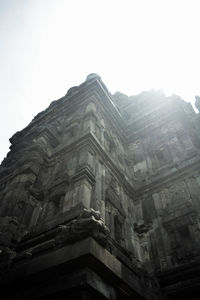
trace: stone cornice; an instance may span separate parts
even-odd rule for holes
[[[105,149],[101,145],[92,133],[87,134],[82,136],[69,145],[66,146],[60,149],[56,148],[54,152],[51,157],[48,157],[49,162],[53,161],[55,157],[56,157],[68,152],[68,153],[81,150],[80,149],[88,146],[91,150],[100,157],[101,161],[112,171],[125,188],[127,194],[134,200],[136,200],[140,198],[142,194],[146,193],[150,194],[158,190],[163,187],[163,185],[169,184],[175,180],[177,180],[185,176],[191,172],[191,170],[198,171],[200,167],[200,157],[194,157],[181,163],[169,167],[169,172],[165,171],[163,174],[153,175],[151,177],[151,182],[148,184],[144,184],[140,187],[136,189],[131,183],[130,185],[130,179],[117,167],[115,163]],[[6,182],[18,174],[11,174],[5,177],[4,177],[1,183]]]
[[[163,185],[169,184],[175,180],[185,176],[191,173],[191,169],[198,171],[200,167],[200,157],[194,157],[183,162],[169,167],[169,172],[166,171],[162,174],[158,173],[157,175],[151,175],[151,182],[148,184],[144,184],[137,189],[130,183],[130,179],[127,178],[121,170],[117,167],[115,163],[105,149],[101,145],[92,133],[89,133],[79,138],[71,144],[64,147],[58,151],[56,149],[52,156],[52,160],[56,156],[62,155],[62,153],[78,151],[80,149],[88,145],[90,149],[94,151],[94,153],[98,155],[103,163],[108,167],[123,185],[126,189],[127,193],[133,200],[138,197],[145,193],[150,193],[163,187]]]
[[[52,121],[65,114],[68,115],[68,114],[76,111],[78,107],[89,99],[91,102],[91,97],[94,97],[94,100],[97,99],[99,103],[103,104],[105,108],[104,112],[111,126],[117,130],[119,135],[123,138],[123,120],[121,115],[117,108],[112,101],[112,100],[108,93],[103,86],[100,80],[92,80],[83,83],[79,86],[76,92],[59,99],[52,104],[44,111],[39,114],[34,118],[30,124],[21,131],[16,133],[10,140],[11,143],[15,143],[15,139],[19,139],[26,135],[30,130],[34,129],[48,121],[52,122]]]
[[[124,173],[118,168],[114,162],[110,157],[110,156],[106,151],[101,145],[92,133],[87,133],[89,134],[84,135],[75,141],[71,144],[65,147],[64,147],[58,151],[55,151],[52,157],[59,156],[67,152],[74,152],[74,150],[78,151],[80,149],[87,146],[96,154],[98,155],[105,166],[107,166],[124,186],[125,186],[127,194],[132,198],[134,198],[134,189],[128,181],[128,179]]]
[[[121,285],[125,290],[129,290],[137,299],[151,299],[148,297],[152,287],[152,281],[146,272],[139,269],[136,266],[132,265],[127,266],[103,247],[95,240],[91,237],[64,246],[53,251],[44,252],[43,254],[37,255],[31,260],[27,259],[26,262],[16,264],[12,271],[12,277],[6,276],[7,274],[2,278],[1,285],[9,284],[19,279],[21,280],[30,276],[32,277],[36,274],[44,272],[49,270],[53,270],[54,268],[65,267],[67,272],[69,266],[78,265],[82,266],[85,265],[99,274],[117,282],[115,284]],[[49,240],[49,244],[44,246],[54,249],[54,239]],[[144,285],[146,281],[148,281],[148,285]],[[159,299],[157,296],[155,299]]]

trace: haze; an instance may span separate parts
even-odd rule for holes
[[[1,65],[0,80],[1,96],[0,117],[0,162],[5,156],[8,151],[9,143],[8,139],[16,132],[24,128],[33,118],[37,113],[45,109],[52,101],[64,96],[69,88],[83,82],[88,74],[94,72],[99,74],[111,92],[120,91],[128,95],[137,94],[145,90],[162,88],[166,94],[178,94],[186,101],[193,101],[196,94],[200,95],[199,78],[200,67],[199,16],[200,1],[191,0],[156,0],[125,0],[121,1],[113,0],[11,0],[0,0],[0,61]]]

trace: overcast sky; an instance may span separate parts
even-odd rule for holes
[[[52,101],[65,95],[68,89],[83,82],[88,74],[94,72],[100,75],[110,91],[113,93],[118,90],[128,95],[137,94],[144,90],[163,88],[166,94],[177,94],[187,101],[193,101],[196,94],[200,94],[200,0],[121,0],[0,0],[0,88],[1,94],[0,117],[0,161],[5,157],[9,146],[8,140],[13,134],[26,126],[36,114],[47,107]]]

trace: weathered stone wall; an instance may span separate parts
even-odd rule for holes
[[[2,253],[6,258],[2,267],[6,269],[14,257],[20,258],[39,251],[40,247],[24,252],[24,245],[37,244],[36,239],[47,241],[44,232],[55,232],[50,234],[55,239],[48,241],[48,247],[58,246],[83,237],[92,236],[112,253],[127,265],[131,264],[152,274],[167,270],[172,270],[178,266],[189,264],[199,259],[200,249],[199,235],[200,231],[200,144],[199,115],[194,112],[190,104],[186,103],[177,96],[165,97],[162,92],[147,92],[131,97],[118,93],[112,96],[98,76],[92,75],[81,86],[71,88],[63,98],[53,102],[45,111],[38,114],[26,128],[11,138],[11,150],[2,163],[0,170],[0,245]]]
[[[138,234],[140,245],[140,255],[141,259],[149,270],[159,271],[168,269],[194,261],[199,258],[199,225],[199,210],[200,196],[199,173],[200,145],[199,133],[196,129],[196,115],[190,105],[175,97],[160,99],[160,104],[156,99],[151,101],[151,104],[146,105],[143,103],[149,99],[142,99],[143,106],[139,111],[138,108],[141,99],[138,100],[136,112],[135,105],[130,103],[122,109],[132,114],[130,117],[128,126],[130,143],[128,149],[129,168],[132,176],[137,198],[135,206],[136,211],[134,229]]]

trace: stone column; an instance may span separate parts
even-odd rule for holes
[[[80,149],[79,154],[78,164],[77,165],[76,172],[72,178],[72,181],[69,188],[69,192],[66,196],[64,202],[64,211],[69,210],[69,209],[78,205],[81,204],[86,208],[91,208],[91,204],[92,192],[95,181],[94,169],[95,165],[94,157],[90,151],[88,146],[83,147],[85,148]]]

